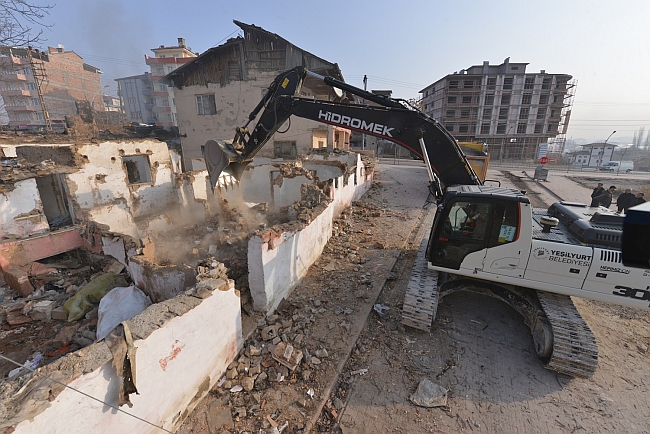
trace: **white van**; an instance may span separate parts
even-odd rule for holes
[[[624,172],[628,173],[632,171],[634,166],[633,161],[609,161],[599,168],[601,171],[618,172],[616,173]]]

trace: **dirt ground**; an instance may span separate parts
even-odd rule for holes
[[[599,366],[592,379],[574,379],[545,369],[535,353],[532,338],[521,317],[510,307],[486,296],[461,292],[446,297],[439,306],[438,317],[429,333],[401,326],[401,305],[419,242],[415,236],[426,198],[426,171],[420,165],[379,165],[374,187],[336,222],[335,235],[302,283],[279,308],[276,317],[263,319],[247,339],[243,355],[231,366],[234,378],[211,392],[185,421],[178,433],[269,433],[272,425],[287,423],[286,433],[319,432],[344,433],[398,432],[403,433],[501,432],[507,433],[650,432],[650,411],[648,351],[650,344],[650,313],[581,299],[573,300],[596,336],[600,353]],[[501,180],[502,185],[526,189],[535,206],[546,206],[561,197],[566,200],[578,200],[590,189],[563,176],[551,177],[544,189],[523,174],[494,171],[489,178]],[[279,336],[304,352],[304,358],[294,372],[288,371],[271,358],[261,330],[276,324]],[[448,388],[448,406],[430,409],[414,406],[409,399],[423,378]],[[251,389],[232,393],[231,387],[245,383],[247,365],[262,370],[264,382],[255,380]],[[383,316],[372,310],[376,302],[390,308]],[[261,349],[260,356],[251,356],[251,349]],[[244,318],[244,322],[254,322],[260,318]]]

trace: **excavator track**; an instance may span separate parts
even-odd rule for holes
[[[595,336],[578,311],[569,296],[540,291],[537,291],[538,298],[553,331],[553,352],[545,367],[550,370],[576,377],[588,378],[592,376],[598,364],[598,349]]]
[[[435,212],[435,208],[425,211],[418,232],[415,238],[415,242],[421,241],[415,261],[404,299],[402,311],[402,324],[424,331],[429,331],[436,316],[439,292],[437,289],[438,271],[429,269],[426,254],[428,239],[425,235],[427,231],[431,229]]]

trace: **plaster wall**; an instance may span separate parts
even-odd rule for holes
[[[180,298],[165,302],[169,306],[153,305],[127,322],[136,337],[134,343],[137,348],[136,363],[136,378],[139,395],[131,394],[132,408],[122,407],[126,411],[175,433],[184,419],[216,383],[242,347],[242,331],[239,294],[234,291],[233,282],[223,283],[222,290],[216,289],[206,298],[197,302],[194,296],[184,303],[199,303],[180,316],[174,316],[174,302],[179,303]],[[15,434],[50,433],[54,434],[119,433],[160,433],[159,429],[66,388],[51,401],[48,408],[30,420],[25,420],[16,426]],[[69,386],[116,406],[118,402],[119,380],[109,358],[100,368],[75,377],[68,382]],[[165,323],[142,339],[136,339],[144,325],[157,318]],[[69,357],[77,357],[81,363],[85,355],[75,353]],[[106,345],[102,341],[93,345]],[[90,349],[83,349],[86,355]]]
[[[182,139],[183,156],[186,170],[196,170],[200,168],[192,165],[192,159],[202,158],[201,147],[209,140],[233,140],[235,133],[235,127],[247,124],[248,116],[261,99],[267,88],[277,76],[277,71],[271,72],[264,72],[255,70],[251,72],[247,81],[233,81],[223,86],[218,83],[210,83],[206,86],[202,85],[193,85],[174,90],[176,105],[178,113],[180,133],[188,135]],[[312,148],[312,130],[320,125],[320,129],[325,125],[309,120],[292,117],[290,130],[285,134],[276,134],[266,146],[259,152],[258,156],[273,156],[274,149],[272,141],[296,141],[298,153],[304,153]],[[216,115],[197,115],[196,100],[196,95],[214,95],[216,104]],[[328,134],[328,141],[331,148],[332,134]],[[279,131],[287,129],[285,124]],[[325,127],[328,131],[332,128]]]
[[[317,260],[330,237],[332,232],[333,207],[329,206],[308,225],[300,230],[283,232],[274,238],[256,235],[250,238],[248,252],[249,284],[255,310],[268,312],[272,312],[306,274],[310,266]]]
[[[5,238],[23,238],[32,235],[44,233],[49,230],[47,219],[43,212],[43,207],[35,178],[31,178],[15,183],[15,189],[10,191],[6,191],[0,194],[0,239]]]
[[[366,171],[359,156],[355,156],[358,163],[353,174],[348,177],[348,183],[344,185],[344,176],[342,175],[332,181],[330,192],[332,201],[313,221],[306,225],[296,225],[296,230],[277,233],[269,231],[261,235],[252,236],[249,240],[248,251],[249,284],[255,310],[268,312],[272,312],[306,274],[310,266],[317,260],[332,234],[332,219],[355,200],[359,199],[371,186],[373,178],[373,170]]]
[[[84,163],[78,171],[67,175],[68,186],[78,210],[78,214],[85,214],[98,223],[107,225],[112,232],[134,235],[139,232],[133,220],[164,213],[177,203],[177,195],[172,182],[172,163],[166,143],[157,141],[135,141],[131,142],[107,142],[79,146],[77,151]],[[151,182],[130,183],[122,157],[133,155],[147,156],[150,164]],[[142,176],[147,172],[141,171]]]

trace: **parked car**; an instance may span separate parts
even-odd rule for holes
[[[628,173],[632,171],[634,167],[633,161],[609,161],[599,168],[601,171],[618,172],[624,172]]]

